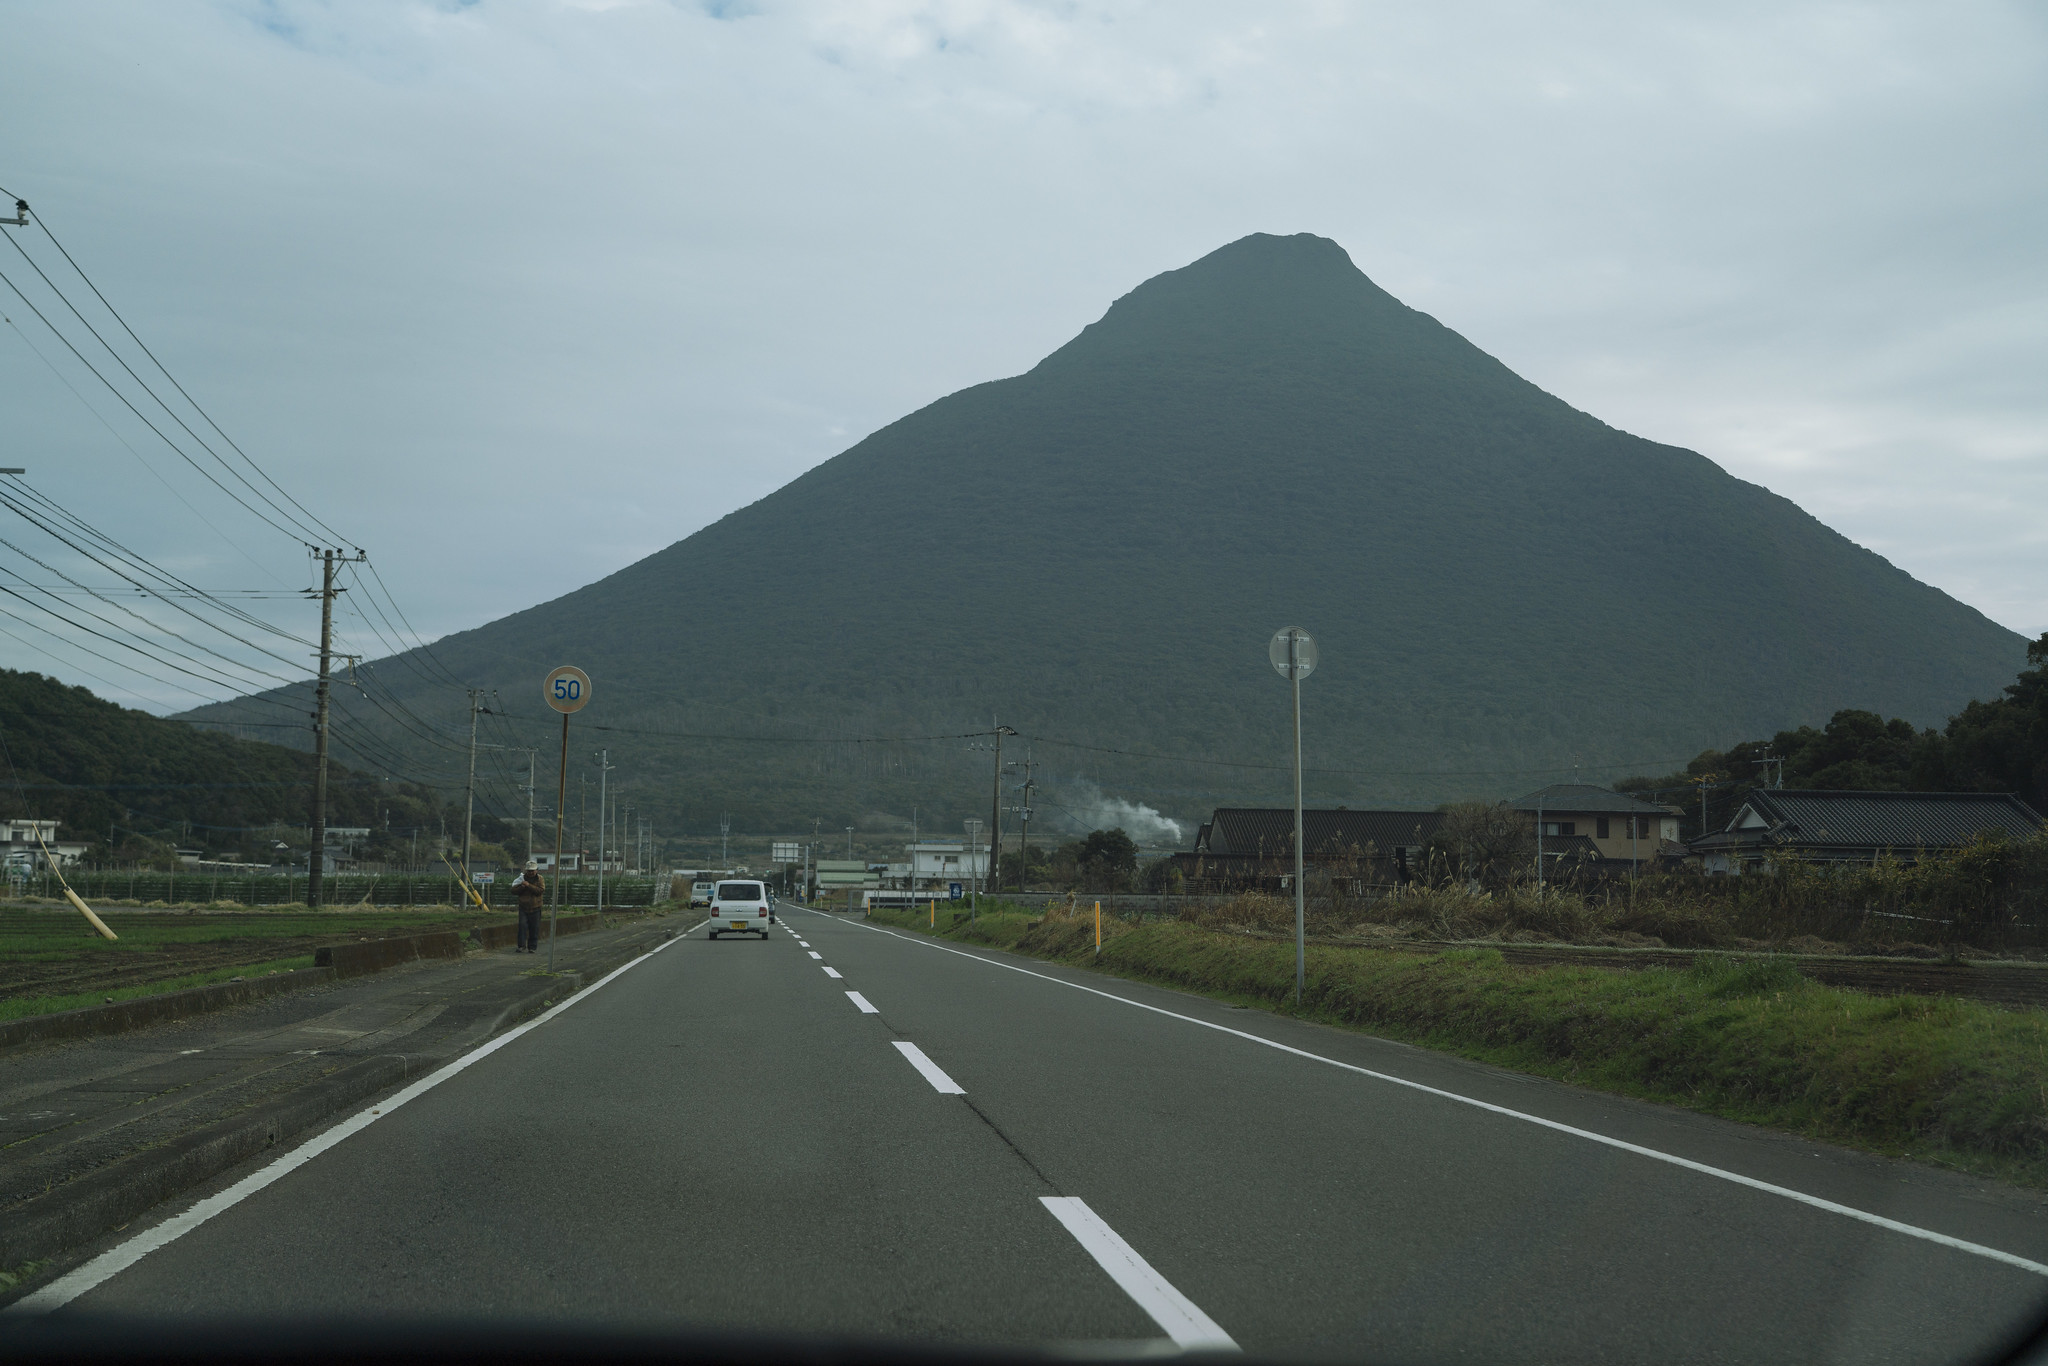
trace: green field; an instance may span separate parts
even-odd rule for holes
[[[15,1018],[166,991],[242,975],[311,966],[314,948],[353,939],[502,922],[506,915],[443,907],[404,911],[283,907],[274,910],[206,909],[121,910],[101,904],[94,909],[120,938],[104,941],[72,908],[16,904],[0,907],[0,1018]]]

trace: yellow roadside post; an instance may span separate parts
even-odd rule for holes
[[[1102,943],[1101,905],[1099,900],[1094,903],[1095,917],[1095,954],[1099,956]]]
[[[82,914],[97,932],[109,941],[118,939],[117,934],[99,918],[68,885],[40,833],[40,827],[36,825],[35,830],[38,843],[42,848],[47,863],[52,872],[56,876],[65,899]]]
[[[930,901],[929,907],[930,911],[930,925],[934,930],[936,926],[936,901],[935,898]]]
[[[464,874],[463,870],[458,870],[455,864],[443,852],[441,856],[444,863],[456,877],[457,881],[471,900],[475,902],[479,909],[488,912],[490,908]]]

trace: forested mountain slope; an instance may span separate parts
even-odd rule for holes
[[[985,730],[990,718],[1066,742],[1214,761],[1273,762],[1284,754],[1287,691],[1264,657],[1273,630],[1297,623],[1318,637],[1323,661],[1304,694],[1313,799],[1360,803],[1516,793],[1579,761],[1585,779],[1660,770],[1712,745],[1861,708],[1931,724],[2009,680],[2024,658],[2021,638],[1700,455],[1619,432],[1522,379],[1455,333],[1381,291],[1328,239],[1257,235],[1144,283],[1029,373],[969,388],[904,417],[762,500],[610,577],[434,646],[456,673],[492,686],[550,747],[537,681],[555,663],[579,662],[598,682],[587,722],[697,735],[777,737],[806,743],[618,736],[619,781],[674,823],[702,824],[729,810],[742,830],[838,824],[920,803],[948,821],[988,811],[987,758],[958,741],[862,746],[814,741]],[[1216,800],[1278,798],[1283,774],[1038,745],[1056,784],[1084,776],[1184,814]],[[421,712],[454,717],[461,703],[388,666],[381,674]]]

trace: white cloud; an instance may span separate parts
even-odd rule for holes
[[[1371,276],[1577,406],[1644,435],[1692,446],[2022,631],[2048,629],[2048,609],[2022,587],[2048,576],[2048,479],[2048,182],[2048,32],[2027,6],[1355,4],[1239,5],[977,0],[719,4],[148,4],[13,8],[8,122],[0,132],[0,185],[29,197],[179,375],[281,480],[371,549],[424,631],[456,630],[595,579],[770,491],[867,432],[955,388],[1025,369],[1141,280],[1251,231],[1316,231],[1339,240]],[[0,412],[40,485],[154,556],[195,559],[225,587],[256,577],[246,561],[161,497],[95,418],[0,329]],[[296,547],[248,540],[286,582],[304,575]],[[137,442],[210,515],[231,515],[203,485]],[[0,662],[46,668],[25,648],[0,640]]]

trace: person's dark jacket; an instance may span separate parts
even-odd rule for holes
[[[527,870],[519,881],[513,885],[520,911],[537,911],[542,908],[544,901],[544,885],[541,877],[537,871]]]

